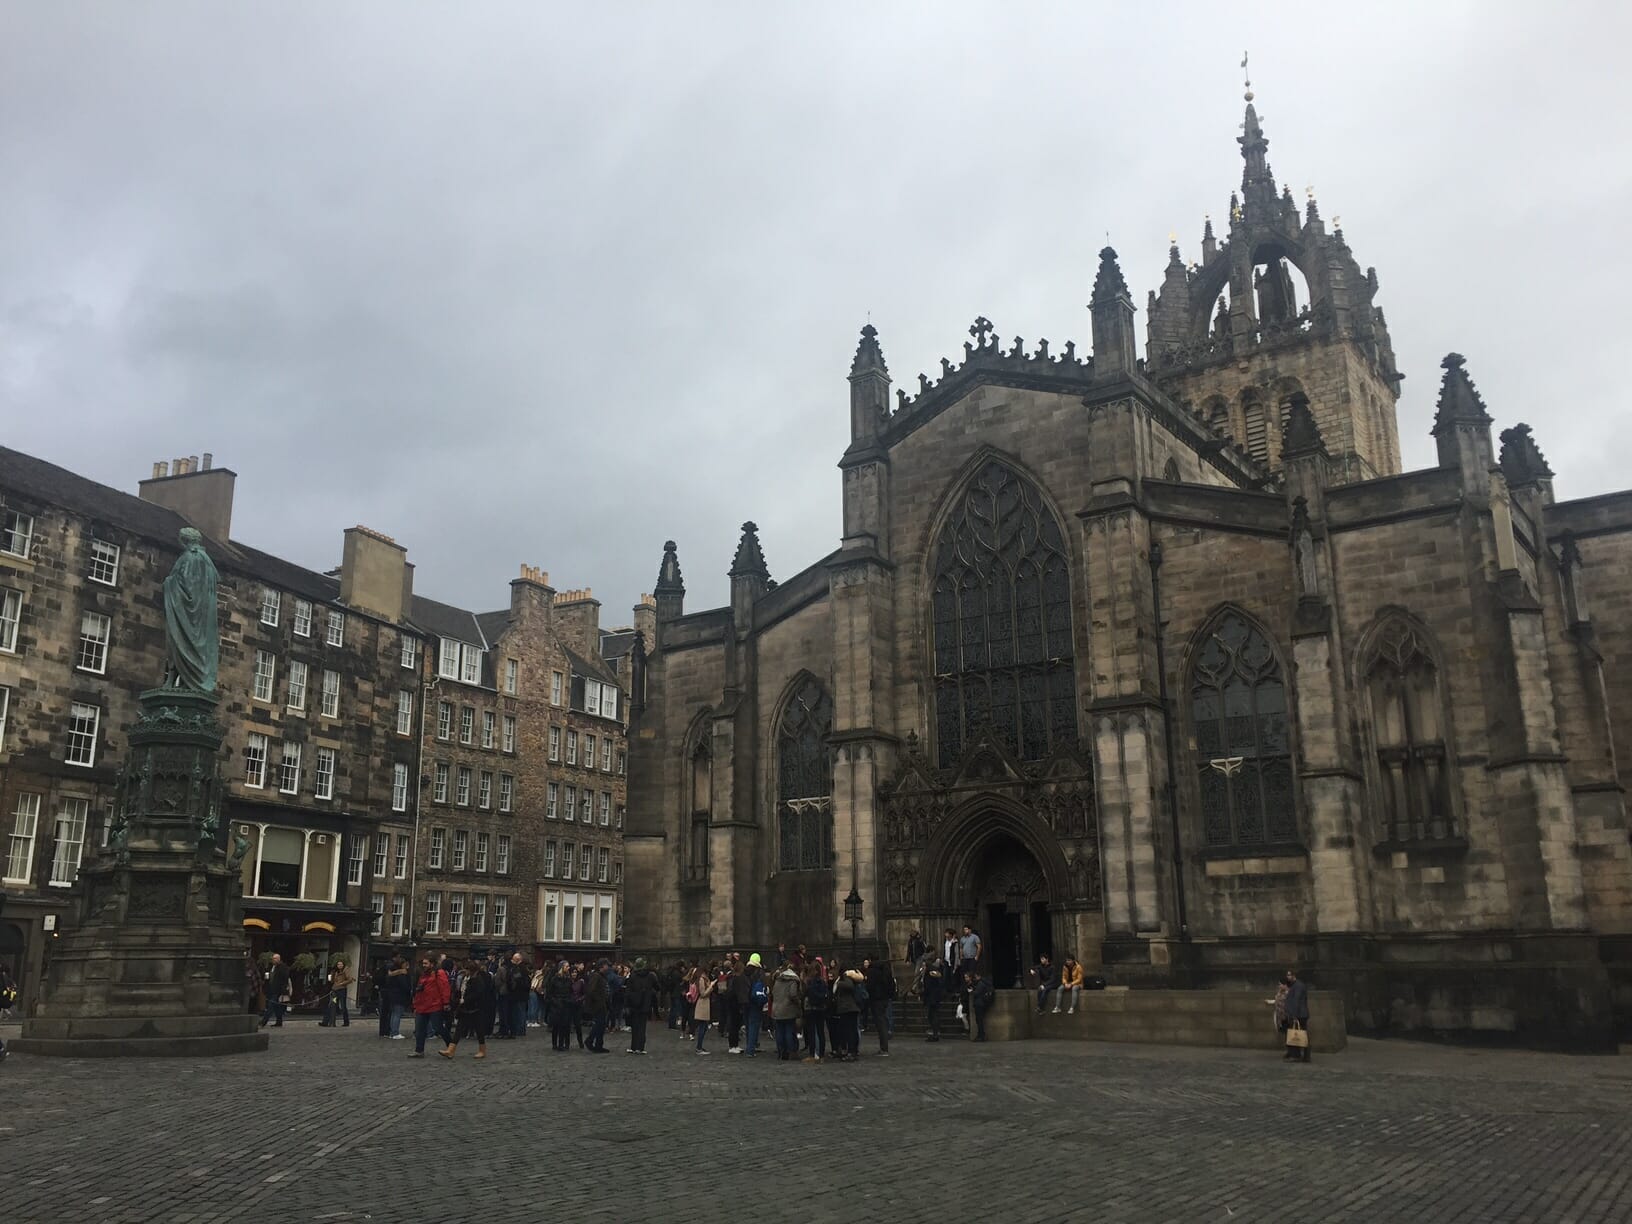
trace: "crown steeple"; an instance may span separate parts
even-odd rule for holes
[[[1307,381],[1311,416],[1330,455],[1335,480],[1342,482],[1400,470],[1394,406],[1400,377],[1382,311],[1376,306],[1377,279],[1358,264],[1338,228],[1328,230],[1310,187],[1302,209],[1291,190],[1278,186],[1268,158],[1269,142],[1249,78],[1245,82],[1238,143],[1244,165],[1239,186],[1229,194],[1228,216],[1216,228],[1204,221],[1200,262],[1179,273],[1171,247],[1161,284],[1148,307],[1145,373],[1171,394],[1221,420],[1217,409],[1250,391],[1252,400],[1269,405],[1284,404],[1294,382]],[[1257,433],[1257,444],[1272,472],[1280,467],[1272,437]],[[1286,356],[1298,351],[1304,372],[1291,379]],[[1329,394],[1320,387],[1364,387],[1363,394]],[[1248,446],[1250,429],[1237,422],[1235,442]]]

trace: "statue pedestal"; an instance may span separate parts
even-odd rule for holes
[[[239,869],[218,844],[221,789],[218,766],[223,731],[215,719],[216,697],[190,690],[160,689],[141,694],[142,713],[129,731],[130,751],[122,771],[109,846],[80,868],[80,922],[53,945],[41,1002],[10,1048],[19,1052],[77,1057],[209,1055],[267,1049],[268,1038],[245,1008],[245,954]]]

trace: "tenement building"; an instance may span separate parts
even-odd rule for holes
[[[551,956],[614,948],[620,934],[625,755],[622,690],[603,657],[598,603],[589,590],[555,591],[544,571],[523,565],[505,610],[477,614],[416,596],[413,619],[432,639],[422,746],[424,768],[416,930],[423,944],[450,951],[537,950]]]
[[[221,837],[244,836],[244,914],[253,954],[309,955],[314,969],[294,975],[296,1002],[321,992],[321,965],[336,955],[362,964],[375,937],[406,939],[411,838],[416,805],[416,705],[423,648],[421,633],[406,617],[413,572],[400,545],[362,527],[344,532],[342,565],[332,573],[313,572],[231,539],[235,473],[192,457],[158,464],[135,497],[10,449],[0,448],[0,826],[6,908],[0,916],[0,959],[21,973],[24,1000],[31,999],[53,936],[74,920],[78,868],[88,845],[103,844],[138,692],[157,686],[165,670],[162,582],[178,555],[180,528],[198,527],[220,572],[220,716],[229,733]]]
[[[1632,757],[1632,492],[1556,502],[1551,471],[1526,425],[1499,431],[1459,354],[1443,360],[1430,469],[1403,472],[1395,420],[1400,381],[1372,270],[1360,268],[1342,228],[1276,185],[1250,92],[1240,144],[1245,170],[1224,222],[1204,227],[1199,262],[1186,264],[1176,245],[1148,306],[1141,359],[1132,297],[1113,250],[1103,250],[1089,305],[1092,348],[1008,339],[977,317],[960,357],[894,395],[876,329],[864,327],[849,375],[851,444],[839,461],[843,532],[836,551],[774,584],[754,524],[744,524],[725,607],[687,612],[678,549],[666,544],[655,590],[655,639],[632,671],[629,945],[664,952],[860,940],[900,956],[908,932],[974,924],[999,985],[1042,952],[1073,953],[1115,983],[1260,987],[1288,963],[1344,996],[1352,1028],[1606,1046],[1632,1016],[1632,874],[1621,762]]]

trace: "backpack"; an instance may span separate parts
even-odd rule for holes
[[[694,1004],[698,1001],[699,993],[697,983],[694,981],[687,986],[685,993],[685,998],[687,1003]]]
[[[864,1009],[869,1005],[869,993],[864,982],[857,981],[854,987],[854,996],[856,1004],[859,1008]]]
[[[758,978],[752,983],[751,994],[751,1000],[755,1005],[762,1006],[769,1000],[769,992],[763,980]]]

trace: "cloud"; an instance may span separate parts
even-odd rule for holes
[[[694,608],[722,602],[739,523],[755,518],[778,578],[830,552],[840,532],[837,460],[848,440],[846,374],[859,326],[871,316],[899,386],[959,351],[969,319],[984,313],[1004,332],[1087,346],[1086,295],[1108,233],[1138,300],[1160,280],[1169,229],[1194,253],[1204,212],[1220,219],[1239,176],[1239,44],[1247,41],[1276,173],[1338,215],[1361,264],[1375,264],[1406,384],[1400,422],[1408,466],[1432,461],[1428,435],[1439,356],[1461,350],[1500,424],[1530,418],[1569,498],[1620,486],[1613,443],[1627,434],[1617,388],[1629,258],[1617,234],[1632,205],[1632,159],[1602,120],[1632,110],[1632,88],[1616,59],[1630,23],[1622,9],[1383,5],[1355,11],[961,4],[593,9],[498,3],[457,10],[385,4],[149,5],[135,22],[124,5],[24,6],[11,11],[0,93],[0,163],[8,168],[0,246],[0,406],[7,442],[130,490],[152,460],[207,450],[240,473],[235,529],[244,540],[321,569],[337,563],[342,528],[363,521],[406,543],[423,592],[473,607],[500,606],[521,561],[546,567],[561,586],[594,585],[613,624],[653,579],[663,538],[678,539]]]

